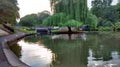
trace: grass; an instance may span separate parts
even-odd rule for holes
[[[68,32],[66,31],[56,30],[52,30],[50,31],[54,33],[55,32]]]
[[[21,32],[30,33],[36,33],[35,30],[28,30],[24,27],[21,27],[20,30]]]

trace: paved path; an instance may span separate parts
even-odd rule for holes
[[[0,29],[0,36],[7,35],[8,35],[8,33]]]
[[[19,33],[6,36],[2,37],[0,37],[0,67],[29,67],[27,65],[21,62],[9,48],[6,43],[8,41],[16,40],[17,39],[21,37],[27,35],[25,33],[19,32]]]

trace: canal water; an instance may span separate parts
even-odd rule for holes
[[[11,46],[11,48],[19,58],[21,61],[27,64],[32,67],[120,67],[120,33],[116,32],[117,33],[113,32],[103,32],[101,33],[88,33],[74,34],[52,35],[36,35],[25,37],[25,38],[21,40],[17,43],[18,45]]]

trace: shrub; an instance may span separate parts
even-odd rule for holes
[[[102,31],[112,31],[113,30],[112,27],[99,27],[99,29],[97,30]]]

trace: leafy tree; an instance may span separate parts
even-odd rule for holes
[[[87,7],[87,0],[50,0],[51,4],[52,12],[53,10],[54,15],[53,15],[49,17],[45,20],[44,19],[43,25],[50,26],[67,26],[69,30],[69,32],[73,32],[71,31],[71,27],[76,27],[80,26],[84,23],[86,22],[87,12],[88,12]]]
[[[112,24],[113,24],[118,21],[119,17],[118,16],[117,8],[116,7],[111,5],[111,4],[113,0],[95,0],[93,1],[92,2],[92,7],[91,12],[95,15],[96,15],[99,21],[98,26],[105,26],[103,25],[110,26]]]
[[[94,15],[90,13],[89,13],[85,24],[91,28],[92,29],[96,29],[98,24],[98,18]]]
[[[63,25],[63,26],[72,27],[80,27],[82,24],[82,22],[79,22],[75,20],[69,20],[64,24]]]
[[[16,18],[19,18],[19,14],[18,11],[19,9],[17,5],[17,0],[0,0],[0,22],[3,23],[8,23],[12,24],[16,23]]]
[[[118,16],[117,8],[115,6],[111,6],[109,7],[105,9],[104,8],[104,12],[103,16],[104,14],[103,18],[113,23],[113,24],[118,21],[119,17]]]
[[[93,0],[92,3],[92,10],[91,8],[92,13],[98,17],[98,18],[103,16],[104,10],[105,8],[106,10],[106,8],[111,6],[112,0]]]
[[[53,15],[48,17],[48,18],[43,21],[43,25],[46,26],[61,26],[61,25],[69,20],[69,17],[67,16],[63,13],[57,13]]]
[[[39,25],[42,24],[43,21],[49,16],[50,16],[50,12],[48,11],[44,11],[39,13],[38,12],[37,17],[38,17]]]
[[[119,2],[116,6],[119,18],[119,22],[120,20],[120,4]]]
[[[43,11],[43,12],[37,14],[33,14],[27,15],[20,19],[20,20],[19,24],[23,26],[41,26],[41,25],[44,19],[45,20],[50,14],[51,13],[47,11]]]
[[[36,26],[38,23],[38,19],[36,14],[32,14],[28,15],[24,16],[26,17],[21,18],[19,24],[23,26]]]
[[[115,27],[114,25],[115,29],[116,30],[120,29],[120,22],[115,23]]]
[[[67,32],[72,32],[71,29],[71,27],[78,27],[82,26],[83,23],[81,22],[79,22],[75,20],[71,20],[67,21],[64,25],[63,23],[63,26],[67,26],[69,31]]]
[[[69,30],[68,32],[73,32],[71,30],[71,27],[78,27],[82,25],[82,22],[77,21],[72,19],[72,21],[69,16],[68,16],[63,13],[57,13],[53,15],[44,20],[43,25],[46,26],[55,26],[68,27],[68,31]]]
[[[85,22],[87,15],[87,0],[50,0],[52,9],[54,13],[61,13],[62,12],[66,14],[67,15],[68,15],[73,19],[80,22]]]

